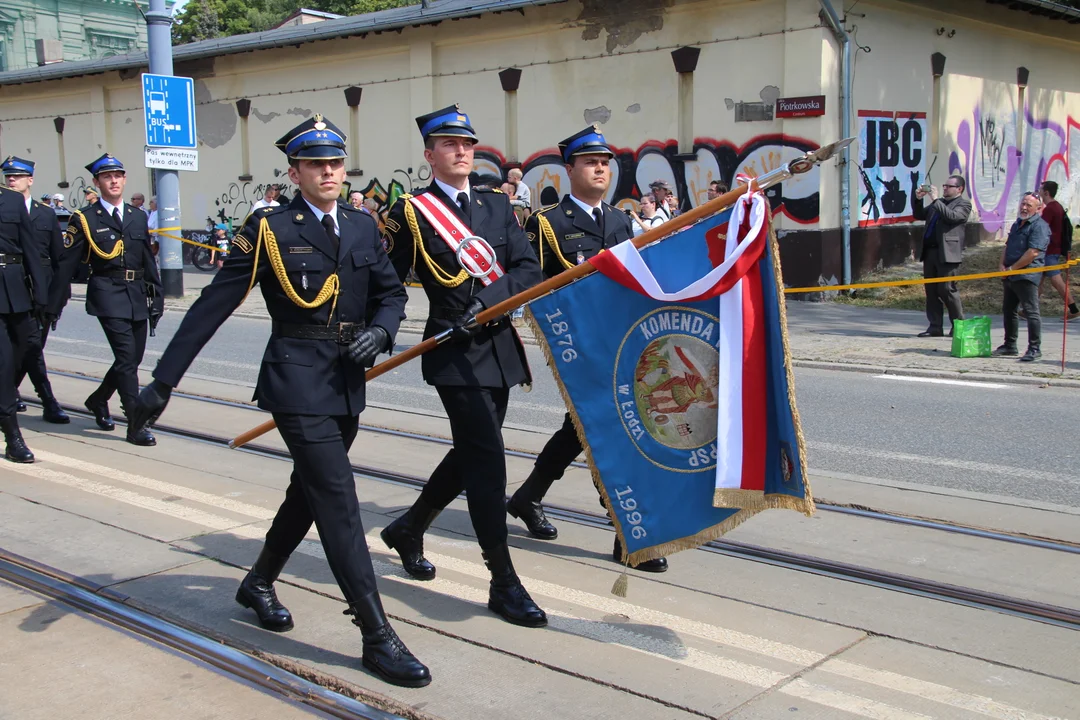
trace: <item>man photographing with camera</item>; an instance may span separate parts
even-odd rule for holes
[[[971,212],[971,202],[962,196],[967,184],[960,175],[951,175],[942,187],[942,197],[938,198],[938,189],[932,185],[924,185],[917,190],[911,204],[915,219],[925,221],[921,259],[924,265],[924,279],[952,277],[958,273],[964,247],[964,227]],[[962,305],[955,282],[939,282],[925,284],[926,310],[929,326],[919,337],[940,337],[944,335],[943,324],[944,309],[947,308],[951,323],[964,319]],[[924,207],[924,199],[928,195],[931,201],[929,207]]]

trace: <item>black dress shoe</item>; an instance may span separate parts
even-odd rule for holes
[[[134,431],[129,424],[126,436],[127,442],[139,446],[151,447],[156,445],[156,439],[148,429],[144,428]]]
[[[16,412],[23,413],[21,412],[26,412],[28,408],[24,401],[20,398],[17,398],[16,407]]]
[[[539,539],[550,540],[556,539],[559,531],[547,519],[540,501],[520,501],[515,493],[507,504],[507,511],[511,516],[524,522],[531,535]]]
[[[629,566],[640,571],[656,573],[662,573],[668,571],[668,563],[666,559],[662,557],[641,562],[636,565]],[[614,561],[621,564],[623,563],[622,552],[622,547],[617,536],[616,536],[612,556]]]
[[[422,500],[418,499],[402,516],[395,520],[381,532],[380,537],[389,549],[396,550],[406,572],[411,576],[419,580],[432,580],[436,574],[436,568],[423,556],[423,534],[440,511],[427,506]]]
[[[100,430],[109,431],[115,430],[115,424],[111,417],[107,402],[102,402],[91,396],[84,404],[87,409],[94,415],[96,423]]]
[[[504,544],[483,550],[483,557],[492,576],[489,591],[488,608],[512,624],[531,628],[543,627],[547,625],[546,613],[536,604],[520,582],[511,562],[508,545]]]
[[[430,670],[410,652],[387,621],[378,593],[374,592],[351,603],[346,613],[354,615],[353,623],[361,628],[363,641],[362,665],[388,683],[398,686],[416,688],[427,686],[431,681]]]
[[[918,337],[943,337],[944,335],[943,330],[933,330],[929,329],[918,334]]]

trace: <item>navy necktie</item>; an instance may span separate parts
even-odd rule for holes
[[[339,240],[333,217],[329,214],[324,214],[321,223],[330,241],[336,252],[339,248]]]
[[[592,213],[593,217],[600,231],[601,236],[603,236],[605,230],[604,225],[603,212],[602,208],[593,208]]]
[[[471,207],[469,195],[464,192],[459,192],[457,199],[458,204],[466,218],[467,222],[471,222]]]

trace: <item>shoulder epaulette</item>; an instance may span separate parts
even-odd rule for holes
[[[549,205],[543,206],[536,210],[534,214],[540,214],[558,207],[559,203],[554,203]]]
[[[504,194],[500,189],[484,186],[477,186],[472,188],[475,192],[488,192],[495,193]]]

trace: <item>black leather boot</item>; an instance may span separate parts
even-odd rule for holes
[[[273,585],[289,557],[278,555],[264,547],[255,563],[240,585],[235,598],[240,605],[254,610],[262,627],[275,632],[284,632],[293,628],[294,624],[291,614],[278,600]]]
[[[402,516],[395,520],[381,532],[381,539],[389,548],[397,551],[406,572],[411,576],[420,580],[432,580],[436,574],[436,568],[423,556],[423,535],[441,511],[428,506],[423,500],[419,499]]]
[[[501,616],[510,623],[526,627],[543,627],[547,625],[547,616],[531,598],[521,583],[512,565],[508,545],[505,543],[482,551],[484,558],[492,577],[489,590],[488,608]]]
[[[417,688],[431,684],[430,670],[410,652],[390,625],[385,615],[379,594],[373,592],[351,603],[346,613],[354,616],[352,622],[361,628],[363,640],[362,663],[364,667],[373,672],[386,682],[397,686]]]
[[[5,458],[11,461],[19,463],[33,463],[36,459],[27,446],[21,434],[16,415],[12,414],[0,421],[0,426],[6,441],[6,447]]]
[[[43,408],[43,418],[46,422],[54,424],[70,424],[70,418],[61,407],[53,394],[51,386],[47,381],[38,393],[41,399]]]
[[[85,407],[94,415],[96,423],[100,430],[109,431],[115,430],[115,424],[111,417],[107,400],[101,399],[100,388],[89,396],[84,403]]]
[[[539,539],[550,540],[557,539],[558,531],[546,518],[541,501],[555,479],[543,477],[536,467],[507,503],[507,511],[512,517],[522,520],[528,529],[530,534]]]
[[[156,446],[156,439],[148,428],[135,429],[130,423],[127,429],[126,438],[129,443],[140,446]]]
[[[666,558],[661,557],[652,560],[648,560],[635,565],[629,566],[635,569],[647,572],[660,573],[668,571],[668,564]],[[620,541],[616,535],[612,556],[614,561],[623,565],[623,550]]]

